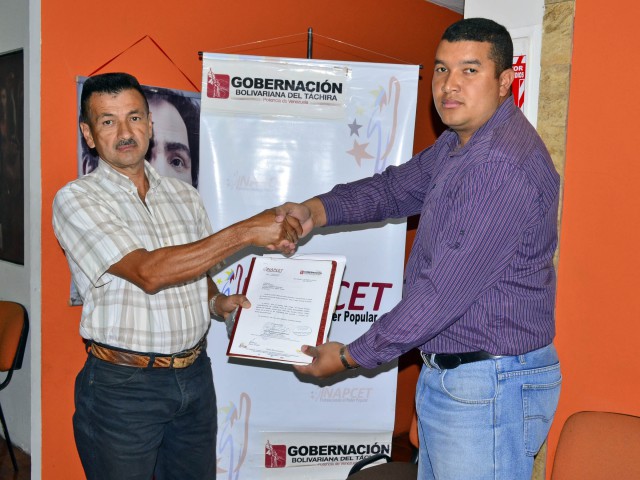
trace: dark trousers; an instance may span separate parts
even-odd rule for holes
[[[215,480],[217,412],[210,360],[203,351],[194,364],[184,369],[152,368],[138,368],[114,365],[97,359],[90,355],[76,379],[75,392],[75,411],[73,421],[75,440],[85,473],[89,480],[163,480]]]

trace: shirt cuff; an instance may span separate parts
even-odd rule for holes
[[[330,192],[316,196],[322,203],[324,207],[327,222],[325,226],[336,225],[341,224],[342,220],[343,208],[339,197]]]
[[[357,364],[364,368],[371,369],[383,364],[384,362],[377,358],[367,344],[364,335],[348,344],[348,350],[350,355]]]

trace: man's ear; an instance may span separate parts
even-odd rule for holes
[[[90,127],[87,123],[83,122],[80,123],[80,128],[82,132],[84,138],[87,144],[90,148],[95,148],[95,143],[92,136]]]
[[[499,76],[500,92],[500,97],[505,97],[509,95],[511,88],[512,83],[515,77],[515,72],[512,68],[508,68],[503,71]]]

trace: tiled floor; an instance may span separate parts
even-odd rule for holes
[[[15,472],[12,463],[10,455],[5,440],[0,436],[0,480],[30,480],[31,476],[31,461],[30,456],[14,445],[14,451],[18,465],[18,472]]]

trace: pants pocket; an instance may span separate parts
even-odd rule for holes
[[[539,384],[523,384],[522,391],[524,422],[524,433],[525,453],[529,456],[534,456],[539,450],[547,436],[555,414],[559,399],[561,384],[561,378],[558,367],[556,371],[557,381],[551,383]]]

